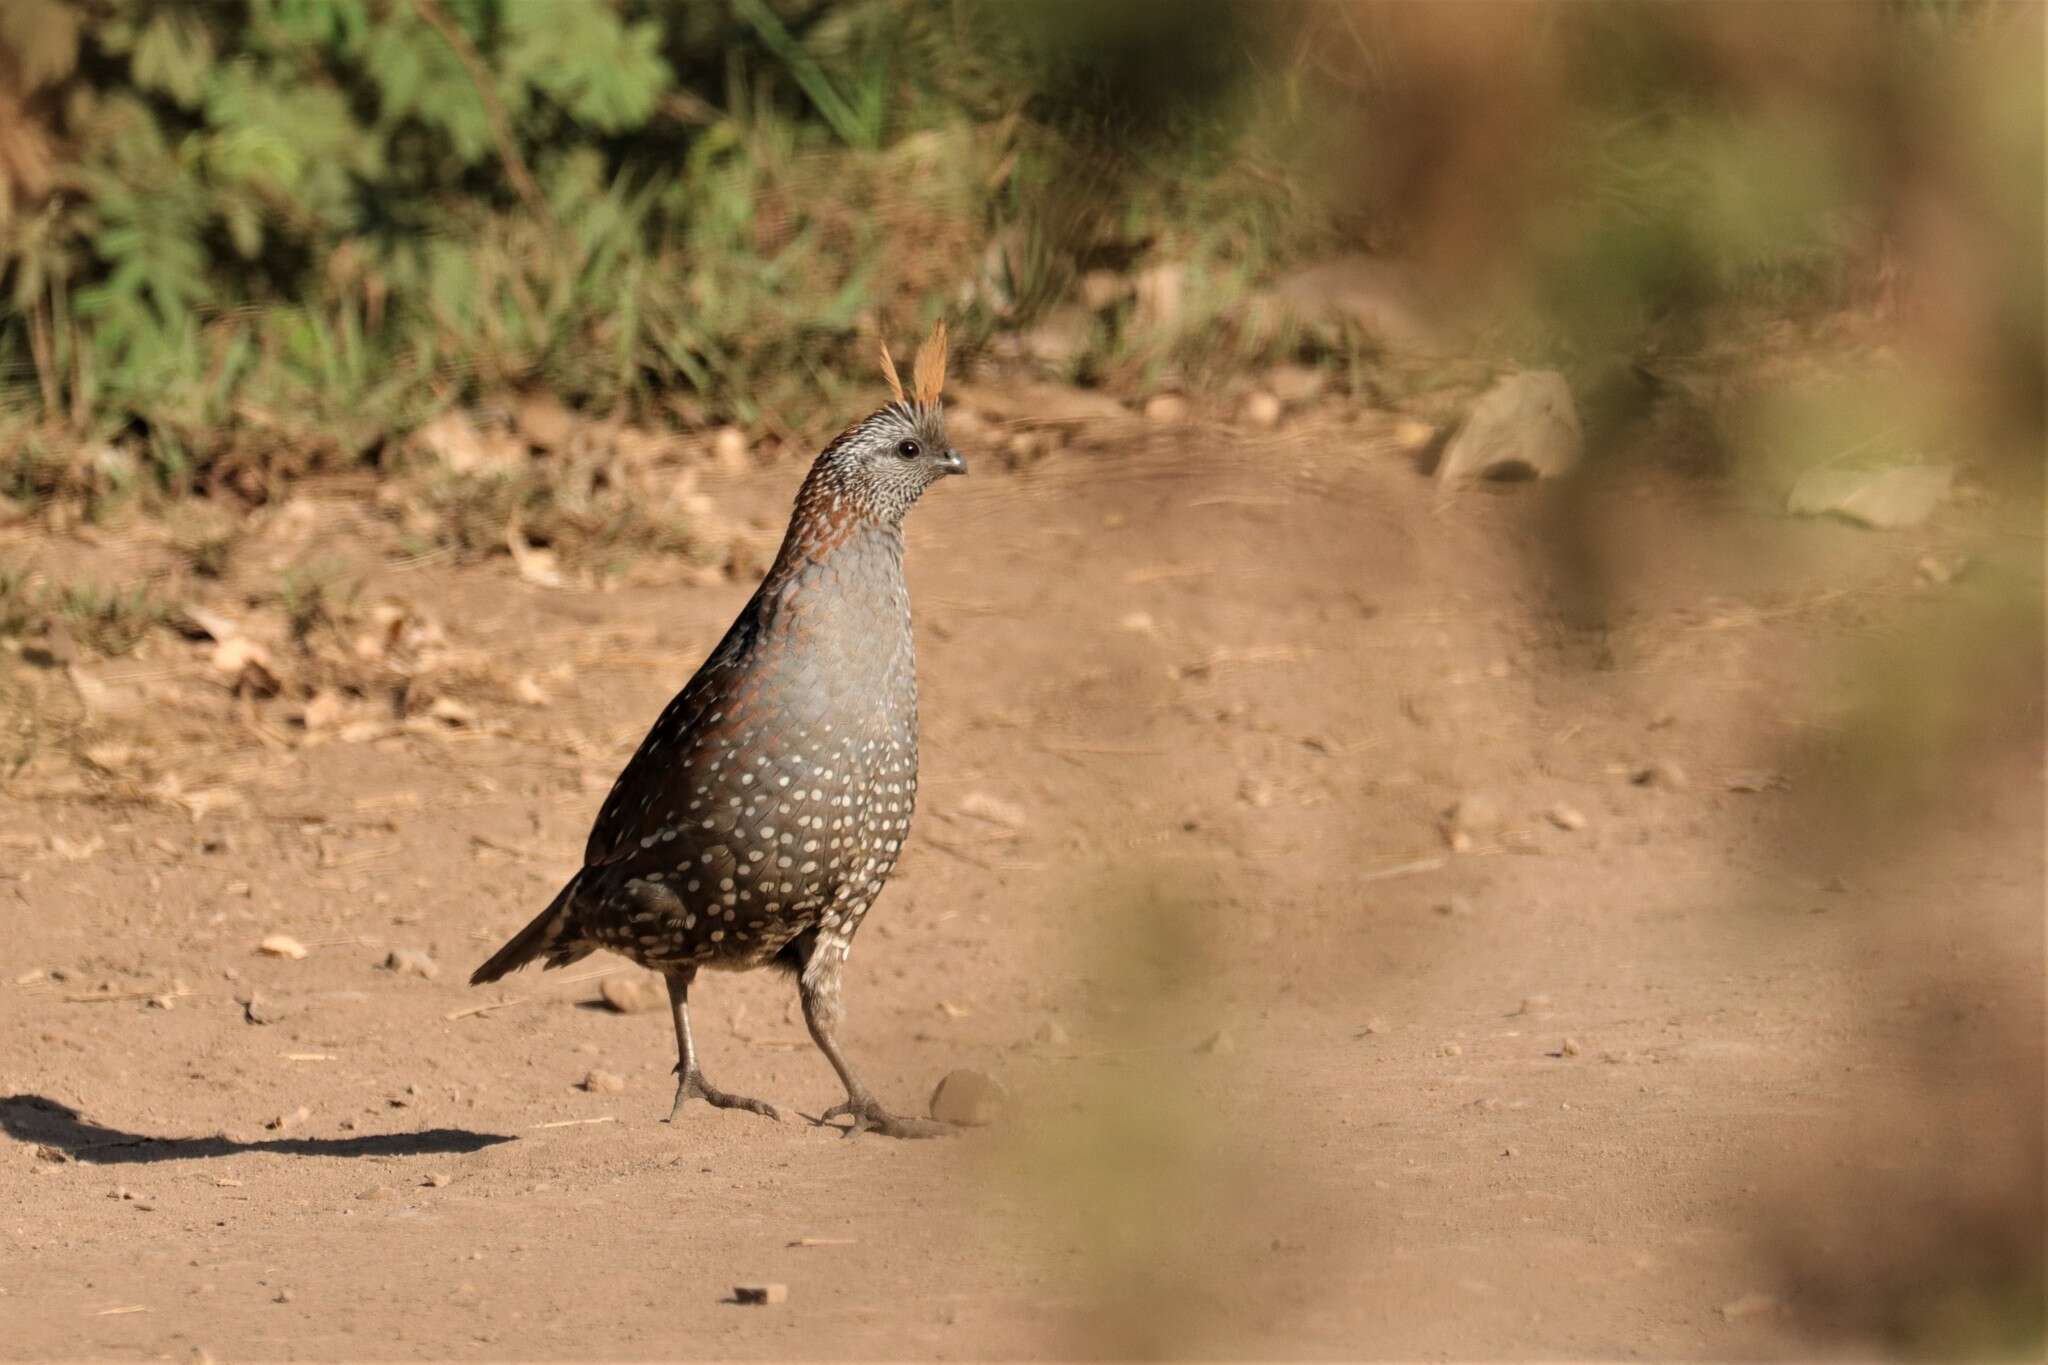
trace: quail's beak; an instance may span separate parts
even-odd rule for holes
[[[941,473],[952,475],[964,475],[968,472],[967,467],[957,450],[949,449],[935,462]]]

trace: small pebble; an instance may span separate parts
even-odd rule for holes
[[[630,1014],[651,1010],[662,1003],[661,992],[657,991],[652,981],[638,975],[607,978],[600,985],[600,995],[604,1003],[617,1013]]]
[[[1567,1035],[1562,1041],[1560,1051],[1563,1056],[1572,1057],[1580,1055],[1582,1049],[1580,1044],[1576,1038]]]
[[[1283,411],[1281,400],[1274,394],[1262,390],[1254,392],[1247,397],[1243,406],[1243,414],[1246,421],[1253,426],[1270,429],[1279,425]]]
[[[294,960],[303,959],[309,955],[306,947],[293,937],[283,934],[273,934],[264,938],[258,945],[259,952],[265,955]]]
[[[1441,825],[1442,832],[1449,847],[1455,852],[1466,852],[1476,846],[1482,837],[1497,832],[1503,822],[1500,808],[1491,797],[1483,793],[1472,793],[1454,803],[1443,811]]]
[[[600,1094],[621,1094],[627,1086],[624,1078],[618,1074],[602,1070],[590,1070],[579,1084],[580,1088],[586,1092]]]
[[[1189,411],[1187,400],[1178,394],[1162,393],[1155,395],[1146,401],[1143,408],[1144,417],[1152,421],[1162,423],[1180,423],[1187,419]]]
[[[1637,786],[1655,786],[1680,791],[1689,785],[1689,776],[1682,766],[1667,760],[1660,760],[1637,769],[1631,776],[1631,781]]]
[[[1551,1009],[1553,1004],[1552,998],[1546,994],[1535,994],[1524,998],[1517,1013],[1525,1015]]]
[[[1546,813],[1546,818],[1559,829],[1567,831],[1576,831],[1584,829],[1587,824],[1587,819],[1583,813],[1570,805],[1559,804],[1550,808]]]
[[[444,1173],[437,1172],[426,1175],[421,1183],[427,1188],[442,1188],[448,1186],[453,1178]]]
[[[1458,917],[1469,916],[1472,912],[1472,905],[1466,897],[1453,895],[1433,906],[1437,914],[1448,917]]]
[[[383,964],[386,969],[400,975],[410,975],[430,980],[438,976],[439,966],[426,950],[414,948],[392,949]]]
[[[1436,436],[1436,427],[1429,423],[1415,418],[1404,418],[1395,425],[1392,435],[1395,442],[1405,450],[1418,450],[1427,445]]]
[[[1463,1055],[1464,1050],[1461,1045],[1455,1042],[1447,1042],[1441,1047],[1442,1055],[1449,1057],[1458,1057]]]
[[[787,1284],[775,1283],[735,1286],[733,1296],[736,1303],[750,1305],[773,1305],[787,1302],[789,1292]]]
[[[1934,586],[1942,586],[1953,580],[1968,564],[1967,557],[1948,562],[1932,555],[1919,559],[1917,566],[1917,571],[1922,580]]]
[[[1310,367],[1296,364],[1280,364],[1267,371],[1264,377],[1265,387],[1284,402],[1303,402],[1314,398],[1322,392],[1327,381],[1323,371]]]
[[[749,443],[744,432],[732,426],[718,428],[712,439],[712,454],[715,461],[724,468],[735,471],[744,469],[749,450]]]

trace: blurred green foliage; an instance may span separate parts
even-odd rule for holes
[[[287,446],[299,462],[359,455],[428,408],[506,386],[545,386],[589,407],[666,403],[687,419],[802,420],[820,403],[822,380],[868,365],[863,326],[914,327],[953,299],[999,220],[1023,218],[1080,157],[1116,147],[1123,160],[1088,177],[1088,223],[1055,228],[1021,303],[1056,294],[1076,254],[1129,225],[1103,222],[1110,185],[1132,212],[1131,133],[1176,146],[1234,76],[1222,32],[1189,38],[1167,7],[1137,4],[1111,32],[1073,34],[1026,7],[898,0],[255,0],[8,0],[0,19],[0,220],[0,396],[88,439],[130,431],[161,482],[175,488],[237,474],[253,489]],[[1208,75],[1196,90],[1124,78],[1166,32]],[[7,494],[44,494],[63,469],[18,442]],[[1171,167],[1151,165],[1151,184],[1187,196]]]
[[[1882,265],[1887,210],[1939,140],[1956,184],[1930,186],[2009,236],[2037,218],[2040,173],[2005,174],[2011,154],[2039,143],[2026,79],[1988,81],[1984,110],[1963,109],[1941,78],[1941,54],[1981,38],[2003,11],[1963,0],[1801,9],[1788,28],[1715,5],[1494,6],[1150,0],[10,0],[0,7],[0,495],[103,494],[112,464],[88,451],[112,439],[138,457],[128,483],[146,488],[230,487],[255,497],[298,469],[357,461],[431,410],[519,388],[548,388],[582,408],[791,429],[845,411],[836,383],[870,376],[873,332],[912,333],[943,309],[967,350],[1074,303],[1089,272],[1171,268],[1171,309],[1123,294],[1072,329],[1086,344],[1065,371],[1122,385],[1231,379],[1255,359],[1356,353],[1360,337],[1303,329],[1259,294],[1289,262],[1361,249],[1413,257],[1478,327],[1461,347],[1563,366],[1587,382],[1646,345],[1698,350],[1704,317],[1731,298],[1784,310]],[[2038,309],[2014,307],[2012,341],[2039,340]]]

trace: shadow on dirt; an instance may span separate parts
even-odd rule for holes
[[[125,1164],[216,1158],[263,1151],[287,1155],[349,1158],[465,1154],[513,1140],[512,1136],[446,1128],[342,1138],[282,1138],[242,1142],[222,1136],[167,1138],[130,1133],[89,1122],[68,1106],[37,1095],[0,1096],[0,1129],[18,1141],[44,1146],[82,1163]]]

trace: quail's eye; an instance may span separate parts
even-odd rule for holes
[[[916,440],[904,440],[897,448],[897,452],[903,459],[916,459],[921,453],[921,446]]]

